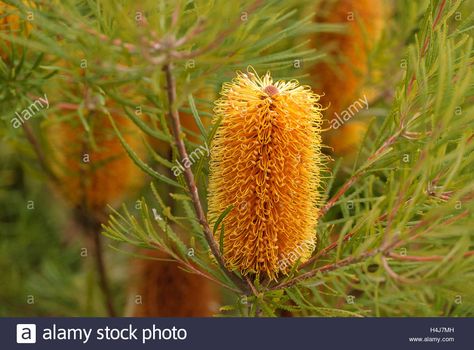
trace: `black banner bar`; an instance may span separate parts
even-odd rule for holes
[[[241,318],[196,318],[192,319],[176,318],[0,318],[0,349],[66,350],[83,349],[217,349],[221,350],[286,349],[378,349],[474,349],[474,318],[278,318],[245,319]]]

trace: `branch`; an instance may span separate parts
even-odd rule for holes
[[[221,33],[214,41],[210,43],[206,46],[194,51],[187,53],[175,53],[175,57],[179,59],[188,59],[196,57],[214,49],[220,45],[224,40],[238,28],[241,20],[239,18],[229,25],[229,29]],[[247,10],[247,15],[253,12],[260,7],[263,2],[262,0],[256,0]]]
[[[441,15],[443,11],[446,4],[446,0],[442,0],[439,7],[437,15],[432,25],[432,30],[434,30],[441,18]],[[427,51],[430,39],[430,35],[425,38],[421,52],[420,58],[424,57]],[[417,74],[413,73],[409,83],[406,91],[408,96],[409,95],[413,87],[413,85],[416,80],[416,75]]]
[[[349,178],[342,186],[339,190],[326,204],[319,212],[319,217],[324,216],[337,202],[354,183],[364,174],[364,170],[370,165],[377,160],[378,157],[386,152],[386,151],[398,138],[401,135],[403,128],[400,128],[397,132],[386,140],[379,149],[367,159],[367,165],[361,169]]]
[[[186,272],[195,274],[205,278],[212,282],[217,284],[222,287],[237,293],[241,292],[240,290],[233,288],[226,284],[213,277],[213,276],[202,271],[191,263],[183,259],[178,255],[173,252],[173,250],[169,249],[158,243],[153,241],[146,242],[151,246],[152,246],[156,249],[169,255],[172,258],[166,261],[171,261],[181,265]]]
[[[87,200],[84,200],[81,207],[74,211],[74,219],[82,228],[87,238],[92,238],[92,244],[95,268],[96,268],[98,276],[99,287],[102,293],[104,303],[109,317],[116,317],[117,315],[113,301],[113,296],[111,292],[108,275],[105,263],[103,250],[102,237],[100,233],[101,223],[97,216],[97,213],[92,213],[87,204]]]
[[[408,233],[407,241],[413,241],[424,233],[430,230],[431,228],[430,224],[432,224],[443,214],[438,214],[420,221],[416,225],[412,226]],[[444,226],[447,226],[454,222],[455,222],[465,217],[470,213],[467,209],[461,213],[453,217],[451,217],[443,222]],[[396,240],[391,244],[390,249],[394,249],[399,247],[405,242],[402,240]],[[412,235],[419,227],[427,227],[427,229],[418,233]]]
[[[201,203],[198,191],[191,168],[185,166],[184,175],[187,186],[191,196],[192,201],[198,220],[204,231],[205,237],[211,251],[220,267],[236,286],[240,287],[243,291],[247,291],[248,289],[247,285],[236,275],[227,269],[224,261],[217,244],[214,239],[213,234],[208,223],[203,209]],[[188,156],[182,136],[182,132],[180,118],[178,110],[176,106],[176,86],[172,71],[172,63],[168,63],[164,65],[163,69],[166,75],[168,100],[169,104],[169,115],[171,119],[174,139],[182,162],[189,157]]]
[[[270,288],[268,290],[277,290],[291,287],[303,281],[314,277],[319,273],[324,273],[339,269],[339,268],[355,264],[363,261],[371,257],[381,254],[384,256],[388,256],[392,250],[398,247],[407,241],[410,241],[431,230],[431,227],[427,226],[428,222],[433,222],[440,215],[420,220],[420,222],[412,227],[409,231],[406,241],[398,237],[388,244],[388,242],[375,249],[367,251],[356,257],[352,256],[348,257],[337,262],[328,264],[300,275],[290,280]],[[465,217],[468,213],[467,210],[456,216],[448,218],[441,223],[446,226]],[[414,234],[419,227],[427,227],[426,229],[418,233]],[[465,256],[470,256],[474,255],[474,251],[468,251]]]
[[[334,249],[338,246],[339,240],[336,240],[328,246],[322,249],[316,254],[304,263],[300,265],[299,270],[300,270],[310,265],[315,262],[320,258],[327,255],[330,251]],[[350,232],[344,236],[341,242],[342,243],[343,243],[347,241],[359,231],[359,229]]]
[[[116,315],[115,309],[113,303],[113,298],[110,291],[107,274],[103,257],[103,249],[100,235],[97,231],[97,228],[101,226],[93,219],[91,219],[92,216],[87,213],[75,214],[75,220],[84,230],[89,235],[93,236],[94,257],[99,279],[99,285],[104,297],[104,299],[109,317],[115,317]],[[25,133],[27,139],[32,146],[36,154],[41,167],[46,175],[52,181],[53,186],[57,188],[61,186],[59,180],[52,170],[49,167],[46,161],[46,158],[40,144],[36,138],[31,128],[27,123],[23,123],[22,127]]]
[[[293,286],[303,281],[315,277],[319,273],[323,273],[332,271],[340,268],[358,263],[368,258],[376,255],[383,251],[381,248],[369,251],[362,254],[357,257],[351,256],[334,263],[331,263],[310,271],[300,275],[288,281],[275,286],[269,289],[274,290],[285,289]]]
[[[401,283],[410,284],[419,284],[424,282],[424,280],[422,279],[410,279],[400,275],[395,272],[389,265],[386,257],[384,255],[382,258],[382,264],[384,268],[390,277],[396,281]]]
[[[40,165],[43,170],[53,183],[57,184],[58,180],[56,176],[49,167],[46,161],[46,158],[41,147],[29,125],[23,122],[22,127],[25,133],[28,142],[32,145],[33,149],[37,156]]]
[[[94,252],[96,267],[98,271],[100,288],[103,294],[104,299],[109,317],[116,317],[117,315],[113,302],[113,297],[110,288],[109,280],[108,275],[105,264],[103,250],[102,240],[102,236],[99,232],[100,224],[96,224],[95,229],[91,227],[91,232],[90,232],[93,237],[94,247]]]
[[[339,243],[339,238],[324,248],[319,251],[308,260],[299,266],[298,270],[304,269],[306,267],[316,262],[320,258],[327,255],[331,251],[337,247]],[[433,217],[428,220],[421,220],[415,225],[411,228],[409,234],[414,231],[418,228],[424,226],[428,226],[437,217]],[[468,211],[467,210],[445,221],[445,225],[448,225],[468,215]],[[349,240],[360,231],[360,227],[359,229],[355,229],[348,233],[342,238],[341,243],[345,243]],[[388,213],[386,213],[379,216],[374,222],[375,224],[384,220],[388,217]],[[472,193],[468,193],[468,194],[461,198],[461,200],[466,201],[471,201],[474,197]],[[416,235],[411,236],[409,240],[413,240],[419,236],[419,234],[414,234]],[[405,204],[409,202],[409,200],[405,202]],[[389,227],[387,225],[386,229]]]
[[[404,261],[423,262],[440,261],[444,259],[446,257],[437,255],[431,256],[417,256],[401,255],[396,253],[390,252],[388,256],[394,259]],[[474,256],[474,249],[463,254],[463,257],[467,257]]]

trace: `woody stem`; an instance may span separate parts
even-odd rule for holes
[[[94,241],[94,253],[95,261],[99,279],[100,288],[103,294],[105,305],[107,309],[108,315],[111,317],[115,317],[117,316],[113,302],[113,298],[111,293],[107,271],[105,265],[103,254],[103,249],[101,235],[100,233],[94,230],[92,233]]]
[[[110,288],[109,278],[104,257],[104,251],[102,241],[102,237],[100,232],[101,226],[100,221],[97,216],[90,209],[87,204],[87,200],[83,200],[82,207],[75,211],[74,219],[82,228],[87,239],[91,239],[91,242],[95,267],[98,279],[99,287],[102,294],[105,308],[109,317],[116,317],[117,315],[113,300],[114,299]]]
[[[31,127],[27,123],[23,123],[22,126],[23,130],[28,141],[31,145],[38,159],[39,163],[41,167],[48,177],[53,183],[57,183],[57,179],[54,173],[52,172],[47,163],[46,158],[40,144],[37,139]]]
[[[217,244],[214,239],[213,234],[210,228],[203,209],[198,191],[191,168],[185,166],[184,173],[185,179],[198,220],[203,229],[206,240],[217,262],[228,278],[243,291],[247,291],[248,287],[237,275],[227,269]],[[174,77],[172,73],[172,63],[166,63],[163,68],[166,76],[169,110],[169,114],[171,121],[174,139],[182,163],[189,157],[182,137],[182,131],[179,113],[176,104],[176,85]]]

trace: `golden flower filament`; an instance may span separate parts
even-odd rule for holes
[[[318,103],[319,97],[306,86],[300,86],[297,81],[273,81],[269,73],[260,78],[255,74],[238,72],[234,81],[223,85],[220,99],[216,101],[214,122],[221,121],[211,147],[209,193],[209,220],[212,225],[227,208],[233,207],[223,220],[224,232],[222,239],[220,228],[215,234],[216,241],[224,244],[221,249],[228,268],[239,271],[245,275],[251,273],[276,279],[279,273],[287,273],[296,262],[308,259],[315,247],[318,210],[321,158],[320,146],[321,107]]]

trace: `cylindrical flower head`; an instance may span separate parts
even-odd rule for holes
[[[326,59],[318,61],[311,69],[313,80],[318,87],[317,91],[325,92],[320,102],[327,108],[325,115],[327,126],[333,129],[325,133],[324,142],[332,148],[334,154],[338,156],[355,156],[367,129],[367,121],[360,121],[358,117],[340,126],[337,117],[361,97],[371,99],[375,92],[364,86],[374,73],[373,69],[369,69],[369,58],[375,44],[380,38],[385,24],[389,19],[391,3],[383,0],[323,0],[318,3],[317,15],[315,19],[318,24],[334,24],[343,25],[344,29],[342,32],[321,32],[313,37],[315,46],[318,50],[327,49]]]
[[[223,220],[225,234],[221,238],[221,228],[215,234],[216,242],[224,244],[221,249],[228,268],[239,271],[245,275],[251,273],[262,275],[275,279],[279,273],[287,273],[297,261],[303,262],[308,259],[315,247],[320,178],[321,154],[320,149],[321,107],[318,103],[319,97],[306,86],[301,86],[294,80],[288,82],[280,81],[274,83],[269,73],[262,77],[249,73],[238,72],[234,81],[223,85],[220,99],[216,101],[214,123],[220,121],[211,149],[209,189],[209,209],[208,216],[212,227],[221,214],[229,207],[233,207]]]
[[[95,148],[78,117],[71,120],[54,123],[47,130],[48,137],[56,163],[53,168],[61,184],[60,191],[66,200],[75,207],[87,204],[87,207],[95,213],[102,213],[108,205],[117,206],[124,198],[140,188],[144,177],[141,171],[128,156],[121,143],[116,135],[106,114],[100,111],[93,111],[88,117],[88,121],[92,127],[92,133],[95,144]],[[114,112],[112,115],[124,138],[133,150],[140,156],[145,153],[139,130],[131,120],[124,116]],[[59,116],[51,116],[51,118],[59,118]]]

